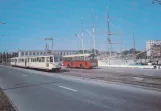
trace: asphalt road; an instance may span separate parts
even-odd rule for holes
[[[85,80],[80,81],[72,79],[67,79],[55,76],[59,74],[50,73],[46,72],[36,71],[26,69],[12,68],[5,66],[0,66],[0,86],[6,93],[15,106],[19,111],[161,111],[161,92],[155,91],[148,89],[141,89],[136,87],[123,85],[116,85],[111,83],[107,84],[95,84]],[[48,76],[52,74],[54,76]]]
[[[74,71],[80,71],[78,72],[82,71],[86,73],[96,73],[100,72],[98,73],[104,74],[109,73],[115,75],[126,75],[128,74],[137,76],[141,75],[148,76],[154,76],[161,77],[161,69],[147,69],[133,68],[115,68],[101,67],[102,68],[97,68],[90,70],[75,69],[71,69],[65,68],[63,69]]]

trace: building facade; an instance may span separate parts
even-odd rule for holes
[[[20,50],[18,51],[18,55],[19,57],[26,56],[33,56],[42,55],[46,54],[46,51],[42,50],[34,50],[26,51]],[[61,56],[68,55],[76,54],[78,52],[75,50],[54,50],[54,54],[55,53]],[[53,53],[49,51],[48,53]]]
[[[146,47],[147,55],[146,53],[147,57],[148,58],[154,58],[161,57],[161,40],[150,40],[146,41]]]

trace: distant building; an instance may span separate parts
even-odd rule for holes
[[[153,45],[152,48],[152,52],[151,50],[153,58],[157,58],[161,57],[161,45]]]
[[[19,57],[26,56],[30,56],[43,55],[47,53],[43,50],[32,50],[28,51],[20,50],[18,51],[18,55]],[[76,54],[78,52],[75,50],[54,50],[54,54],[55,53],[61,56],[68,55]],[[52,52],[47,52],[50,53]]]
[[[147,57],[148,58],[154,58],[161,57],[161,40],[150,40],[146,41],[146,47],[147,55],[146,53]]]

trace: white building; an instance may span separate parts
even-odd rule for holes
[[[152,47],[155,45],[161,45],[161,40],[148,40],[147,42],[146,40],[146,45],[147,57],[149,58],[153,55],[152,52]],[[150,51],[150,49],[151,49],[151,50]]]
[[[42,55],[46,54],[46,52],[42,50],[30,50],[28,51],[20,50],[19,49],[18,54],[19,57],[24,56],[31,56]],[[71,55],[77,53],[77,51],[75,50],[54,50],[54,54],[55,53],[61,56],[67,55]]]

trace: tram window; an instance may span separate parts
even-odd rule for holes
[[[67,61],[67,58],[63,58],[63,61]]]
[[[70,61],[73,59],[70,57],[67,59]]]
[[[80,60],[84,60],[84,56],[82,56],[81,55]]]
[[[81,57],[78,57],[79,62],[81,59]]]
[[[53,57],[50,57],[50,62],[53,62]]]
[[[43,58],[42,56],[42,62],[46,61],[45,60],[44,56]]]
[[[41,62],[41,57],[39,57],[39,62]]]
[[[36,58],[36,61],[39,62],[39,58]]]
[[[74,57],[74,60],[78,61],[79,59],[79,57]]]
[[[48,58],[47,56],[46,61],[49,62],[49,57]]]
[[[59,57],[54,57],[54,62],[59,62],[59,60],[60,62]]]

